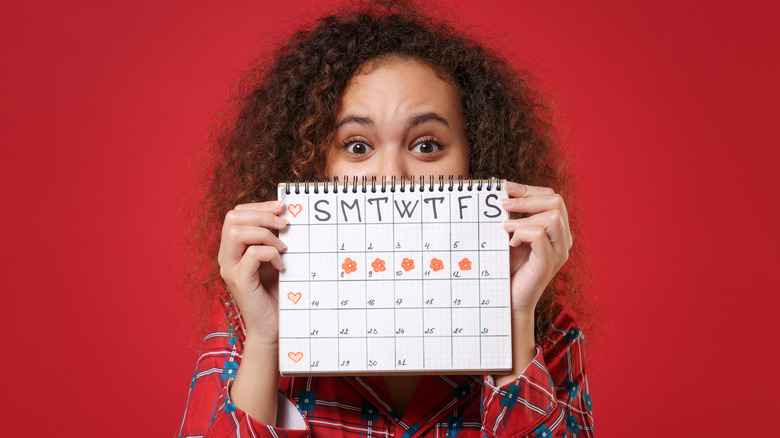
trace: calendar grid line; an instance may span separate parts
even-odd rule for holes
[[[392,212],[391,221],[392,219],[392,239],[391,244],[393,255],[393,265],[392,269],[395,270],[395,262],[396,258],[395,253],[395,244],[392,242],[395,242],[395,212],[391,210]],[[393,368],[397,370],[397,339],[394,335],[394,355]],[[395,334],[397,327],[397,313],[394,307],[393,312],[394,320],[393,333]],[[397,299],[396,292],[396,283],[394,280],[393,285],[394,301],[395,303]],[[392,202],[395,203],[394,192],[391,195]]]
[[[372,310],[385,310],[400,309],[409,310],[442,309],[449,308],[447,307],[438,307],[434,306],[424,307],[401,307],[398,306],[394,307],[378,307],[370,309]],[[457,309],[503,309],[511,307],[504,304],[504,306],[458,306]],[[348,307],[318,307],[318,310],[359,310],[362,308]],[[311,309],[281,309],[287,312],[305,312]],[[456,307],[449,307],[450,309],[454,309]]]
[[[334,283],[339,282],[339,283],[362,282],[362,281],[369,282],[375,282],[379,283],[385,281],[399,282],[404,281],[421,281],[419,278],[396,278],[392,279],[386,278],[381,278],[373,279],[369,280],[363,280],[359,279],[353,280],[285,280],[279,280],[280,283]],[[458,278],[454,279],[440,278],[434,278],[422,279],[422,281],[434,281],[451,280],[460,282],[479,281],[486,280],[483,278],[479,278],[476,277],[472,278]],[[512,277],[490,277],[491,280],[508,280]]]
[[[472,221],[458,220],[454,223],[464,224],[493,223],[503,223],[502,220],[476,221]],[[308,227],[321,226],[335,226],[334,224],[322,223],[312,223],[308,224],[288,224],[289,227],[303,227],[310,226]],[[360,222],[364,225],[395,225],[395,222],[371,222],[368,221],[364,222]],[[440,221],[420,221],[419,223],[426,224],[440,224]],[[352,223],[341,224],[345,226],[350,225],[357,225]],[[418,223],[418,221],[416,221],[412,223]]]
[[[424,304],[425,300],[425,283],[421,278],[421,283],[422,301]],[[422,318],[422,328],[424,334],[426,329],[425,322],[425,311],[424,308],[421,312]],[[421,236],[421,242],[425,242],[424,233],[424,228],[421,220],[420,226]],[[426,357],[425,352],[425,342],[422,343],[423,351],[423,367],[425,370],[425,361]],[[424,270],[425,266],[424,264],[420,268]],[[423,202],[421,195],[420,197],[420,202]]]
[[[337,346],[337,358],[336,362],[338,370],[341,370],[341,359],[340,342],[336,342]],[[336,328],[338,334],[340,331],[340,312],[338,309],[336,312]],[[339,240],[338,226],[339,218],[338,212],[336,212],[336,242],[340,241]],[[340,295],[339,283],[337,280],[336,285],[336,297],[338,302]],[[338,272],[338,258],[336,266],[336,272]],[[336,202],[338,206],[338,193],[336,196]],[[338,279],[338,273],[337,276]]]
[[[311,228],[307,226],[307,247],[311,250]],[[308,331],[311,335],[311,305],[309,305],[308,317],[309,321]],[[312,340],[310,335],[309,340],[309,347],[308,356],[311,356],[312,348]],[[307,267],[310,272],[311,270],[311,253],[309,253],[308,259],[308,263]],[[310,300],[311,294],[311,283],[309,286],[307,300]],[[313,363],[309,357],[306,358],[309,363],[309,370],[311,370]],[[308,213],[308,209],[310,206],[310,198],[307,197],[307,215]],[[307,275],[307,279],[310,277]]]
[[[283,283],[345,283],[366,281],[367,282],[375,282],[390,281],[394,282],[409,281],[420,281],[420,278],[397,278],[392,280],[379,278],[381,279],[363,280],[291,280],[282,280],[278,282]],[[460,281],[464,282],[473,281],[480,281],[484,279],[480,278],[459,278],[452,281]],[[424,279],[421,281],[435,281],[448,280],[445,278],[430,278],[426,280]],[[512,277],[489,277],[493,280],[508,280]]]
[[[448,245],[449,253],[449,267],[452,268],[452,226],[451,209],[448,209],[449,240],[450,244]],[[450,293],[450,300],[448,304],[450,305],[450,316],[451,326],[450,331],[452,331],[453,312],[452,287],[452,277],[450,274],[449,279]],[[450,346],[451,366],[454,366],[454,337],[450,337],[451,344]],[[450,192],[448,199],[448,205],[451,205],[451,198],[452,196]]]
[[[488,252],[504,252],[504,250],[498,249],[481,249],[477,250],[473,249],[452,249],[453,252],[462,252],[466,253],[481,252],[487,253]],[[373,254],[389,252],[390,251],[362,250],[342,250],[338,253],[349,254],[364,254],[373,253]],[[421,250],[410,250],[410,252],[433,253],[441,252],[442,250]],[[332,254],[335,252],[329,251],[312,251],[313,254]],[[288,251],[290,252],[285,252],[285,254],[307,254],[303,251]]]
[[[317,339],[386,339],[397,338],[397,336],[381,336],[380,335],[367,337],[359,336],[351,337],[353,336],[318,336]],[[404,338],[453,338],[452,336],[444,335],[406,335],[401,337]],[[484,335],[479,334],[475,335],[461,335],[454,338],[467,338],[490,337],[496,338],[509,337],[509,335]],[[311,336],[286,336],[281,339],[311,339]]]
[[[436,281],[447,280],[445,279],[432,278],[427,279],[403,278],[397,278],[395,279],[377,279],[367,280],[355,279],[321,280],[280,280],[280,283],[327,283],[342,282],[346,283],[349,282],[390,282],[417,281],[415,282],[424,281]],[[471,281],[478,281],[483,280],[480,278],[458,278],[450,281],[466,282]],[[494,280],[507,280],[511,277],[490,277]]]
[[[479,343],[480,348],[479,349],[480,353],[479,355],[480,363],[480,367],[482,367],[482,335],[482,313],[480,309],[479,314],[479,324],[478,328],[480,334]],[[480,278],[482,274],[481,269],[481,258],[479,255],[477,258],[477,268],[478,278]],[[482,296],[481,279],[478,284],[478,288],[479,294],[478,301],[481,305],[482,301]],[[480,235],[480,227],[478,223],[477,229],[477,242],[481,242]],[[479,206],[480,192],[477,193],[478,204]],[[479,223],[481,218],[478,213],[477,218]]]
[[[370,367],[369,366],[368,351],[368,336],[366,336],[366,346],[365,350],[366,354],[365,353],[366,368]],[[365,247],[365,242],[367,238],[367,226],[365,223],[363,227],[364,235],[364,245]],[[366,329],[368,328],[368,311],[364,311],[365,315]],[[365,294],[363,301],[365,304],[367,296],[365,296],[368,292],[367,287],[364,290]],[[368,263],[366,258],[364,258],[364,264],[367,270]],[[367,198],[363,197],[364,210],[365,212],[366,206],[365,208],[366,199]]]

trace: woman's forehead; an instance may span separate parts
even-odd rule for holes
[[[423,67],[429,69],[437,78],[454,86],[454,82],[450,76],[430,62],[411,56],[400,54],[388,54],[366,60],[363,64],[358,67],[350,81],[350,82],[359,76],[370,74],[376,69],[395,65],[406,65]]]
[[[455,89],[449,82],[442,79],[433,68],[422,62],[412,59],[391,58],[372,61],[369,65],[362,68],[349,82],[341,98],[339,118],[355,111],[366,113],[376,112],[388,116],[388,111],[406,114],[421,111],[446,112],[451,117],[462,114],[459,97]]]

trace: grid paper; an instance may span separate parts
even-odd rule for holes
[[[283,375],[341,374],[348,375],[411,373],[481,373],[511,370],[511,336],[508,235],[501,223],[509,217],[500,200],[507,197],[502,180],[500,188],[483,186],[439,182],[431,187],[427,185],[401,191],[399,185],[373,188],[365,183],[330,184],[325,194],[325,183],[280,183],[277,198],[285,203],[283,217],[291,223],[278,236],[289,248],[281,255],[286,268],[279,276],[279,330],[280,370]]]

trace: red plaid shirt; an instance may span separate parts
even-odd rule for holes
[[[504,386],[494,387],[492,376],[422,376],[411,402],[400,418],[395,414],[383,379],[378,377],[279,377],[279,416],[285,418],[275,427],[260,423],[229,401],[228,388],[236,374],[243,352],[243,336],[237,335],[221,311],[221,329],[206,335],[191,384],[186,408],[179,433],[179,437],[401,437],[556,437],[593,436],[592,408],[585,367],[584,334],[575,325],[569,313],[563,311],[552,324],[549,337],[543,346],[537,346],[536,356],[519,377]]]

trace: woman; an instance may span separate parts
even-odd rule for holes
[[[584,362],[583,335],[574,323],[568,308],[579,304],[578,258],[568,261],[573,240],[565,200],[551,188],[566,190],[566,181],[543,100],[526,79],[493,54],[444,23],[433,20],[408,3],[393,3],[326,17],[311,28],[298,31],[277,52],[272,62],[260,66],[249,77],[236,113],[215,143],[213,176],[202,225],[203,253],[214,261],[205,282],[206,299],[217,303],[193,381],[180,435],[347,436],[517,436],[592,435],[592,416]],[[510,235],[511,297],[513,370],[502,376],[417,376],[280,378],[278,370],[278,330],[277,281],[285,245],[273,231],[284,229],[283,205],[275,200],[276,183],[294,178],[323,178],[345,175],[367,176],[464,175],[497,175],[510,181],[505,187],[511,198],[503,206],[516,218],[503,223]]]

